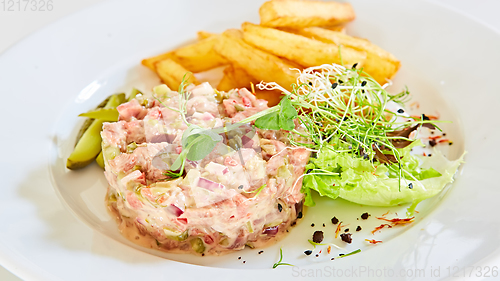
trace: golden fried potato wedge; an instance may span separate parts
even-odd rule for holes
[[[196,78],[191,74],[190,75],[188,70],[178,63],[171,59],[167,59],[157,62],[155,66],[157,74],[166,85],[171,89],[176,91],[179,87],[185,76],[188,84],[192,83],[195,84],[199,84]]]
[[[345,25],[337,25],[333,26],[327,26],[321,27],[328,30],[340,32],[345,34],[346,32],[346,30]]]
[[[143,65],[149,68],[153,71],[157,71],[156,70],[155,64],[160,61],[167,59],[172,59],[173,57],[173,52],[166,52],[168,53],[160,54],[160,55],[141,60],[142,65]]]
[[[243,69],[239,67],[231,65],[228,65],[224,70],[224,75],[217,88],[219,90],[224,91],[228,91],[232,89],[245,88],[251,91],[255,91],[256,97],[260,99],[264,99],[268,101],[268,106],[272,106],[277,105],[280,101],[283,95],[280,90],[259,90],[256,85],[260,82],[256,79],[252,77]],[[250,83],[254,84],[253,90]]]
[[[263,99],[268,101],[268,106],[271,107],[276,105],[280,102],[282,97],[285,96],[280,92],[282,91],[274,90],[260,90],[256,89],[255,92],[255,96],[259,99]]]
[[[174,60],[176,61],[188,70],[192,72],[200,72],[208,70],[222,65],[227,64],[227,61],[216,52],[213,49],[214,44],[220,39],[220,35],[212,36],[189,45],[179,48],[172,52],[175,58]]]
[[[155,72],[155,64],[160,61],[167,59],[171,59],[182,65],[183,67],[192,72],[202,72],[228,63],[220,55],[213,50],[213,46],[221,35],[214,34],[214,35],[177,49],[163,54],[142,60],[142,64]]]
[[[205,31],[199,31],[198,30],[197,35],[198,40],[202,40],[216,35],[218,34],[214,33],[213,33]]]
[[[224,35],[231,37],[235,39],[243,39],[243,32],[241,30],[232,28],[233,29],[228,29],[223,32]]]
[[[228,33],[224,32],[221,39],[214,47],[215,50],[228,61],[240,68],[244,69],[251,76],[258,80],[258,81],[275,82],[287,89],[291,89],[291,85],[295,83],[298,75],[298,72],[291,70],[292,66],[286,63],[282,60],[274,55],[267,53],[252,46],[246,43],[241,39]]]
[[[351,21],[355,19],[355,14],[351,5],[346,3],[315,1],[267,1],[259,8],[260,20],[260,24],[264,26],[273,27],[291,27],[295,28],[317,26],[327,26],[343,24]]]
[[[262,49],[280,57],[283,57],[305,67],[318,66],[318,65],[335,63],[344,65],[350,67],[356,63],[361,66],[367,57],[365,51],[359,51],[346,46],[326,43],[299,35],[271,28],[264,27],[249,23],[242,24],[244,41],[258,48]]]
[[[400,67],[400,61],[395,56],[367,40],[365,39],[353,37],[343,33],[315,27],[305,28],[294,31],[298,34],[327,43],[332,43],[349,47],[358,50],[366,52],[367,56],[363,68],[364,71],[372,76],[375,80],[381,84],[387,83],[387,79],[392,79],[393,77]]]
[[[256,84],[261,82],[251,76],[243,69],[237,66],[232,65],[228,65],[223,71],[224,75],[217,87],[218,90],[224,91],[228,91],[232,89],[239,88],[244,88],[251,89],[250,83]]]

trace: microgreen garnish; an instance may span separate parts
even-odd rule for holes
[[[308,242],[313,245],[314,249],[316,246],[320,246],[329,245],[326,243],[317,243],[309,239],[308,238]]]
[[[283,265],[294,266],[291,264],[287,263],[283,263],[282,261],[283,257],[282,250],[280,247],[280,257],[278,262],[277,262],[273,265],[273,269],[277,268],[278,266]]]
[[[316,248],[316,246],[333,246],[338,249],[344,249],[340,247],[335,244],[331,243],[317,243],[313,241],[310,239],[308,239],[308,241],[312,246],[313,244],[313,248]]]
[[[417,119],[405,118],[398,113],[387,110],[387,103],[392,102],[404,104],[409,94],[407,89],[397,95],[390,95],[384,88],[360,69],[353,68],[349,69],[339,65],[324,65],[305,69],[300,73],[297,84],[292,91],[288,91],[276,83],[262,83],[258,85],[261,90],[281,90],[286,96],[286,100],[290,99],[291,104],[297,111],[297,117],[305,130],[299,130],[293,129],[289,138],[292,145],[307,147],[318,152],[317,155],[324,153],[340,154],[370,162],[372,166],[385,164],[391,175],[398,177],[400,189],[402,179],[419,180],[406,165],[401,165],[402,149],[414,142],[409,137],[411,132],[428,123],[435,124],[439,121],[430,121],[423,118]],[[343,170],[326,165],[309,165],[306,169],[313,171],[321,171],[322,174],[313,175],[308,173],[304,178],[304,184],[310,183],[313,189],[318,190],[317,186],[327,186],[331,187],[334,182],[327,177],[337,177]],[[275,113],[256,119],[256,126],[260,125],[260,119],[270,122],[276,120],[272,117],[280,114]],[[303,189],[306,194],[306,205],[313,205],[309,192]],[[296,135],[312,141],[305,143],[296,140]],[[337,198],[339,190],[331,190],[330,197]],[[280,113],[283,102],[277,106]],[[278,128],[268,125],[265,129]]]
[[[348,256],[356,254],[362,251],[360,250],[362,249],[358,249],[354,251],[344,255],[340,256],[339,257],[339,258],[343,258]]]
[[[267,184],[263,184],[263,185],[258,188],[258,189],[252,191],[246,192],[248,191],[243,191],[248,194],[256,193],[255,196],[256,198],[260,193],[264,188],[265,188]]]

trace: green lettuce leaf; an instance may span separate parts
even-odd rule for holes
[[[384,164],[376,163],[345,153],[338,153],[332,150],[324,149],[319,152],[317,158],[312,158],[306,169],[311,173],[304,176],[302,190],[306,197],[305,206],[311,206],[315,205],[310,195],[312,189],[321,195],[335,199],[339,197],[358,204],[374,206],[392,206],[400,204],[420,202],[437,194],[449,183],[453,182],[453,177],[458,167],[463,161],[463,154],[458,160],[450,161],[439,151],[435,150],[432,157],[426,157],[410,154],[411,148],[423,144],[419,140],[399,151],[402,156],[401,164],[407,172],[402,175],[401,184],[397,171]],[[314,171],[320,169],[340,173],[337,175],[314,175]]]

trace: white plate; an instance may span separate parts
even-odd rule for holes
[[[236,258],[239,254],[220,258],[196,259],[190,256],[168,256],[172,258],[208,267],[176,262],[145,253],[116,241],[126,242],[113,229],[113,222],[103,213],[102,188],[105,184],[96,167],[91,167],[79,174],[64,172],[62,159],[67,155],[78,123],[77,114],[90,108],[108,94],[144,83],[156,84],[154,76],[138,65],[140,59],[172,48],[193,39],[197,30],[221,31],[230,27],[237,27],[244,20],[257,21],[258,2],[222,1],[193,1],[171,3],[123,1],[106,2],[58,22],[26,39],[0,57],[0,83],[3,93],[2,111],[4,122],[2,169],[4,184],[0,205],[0,216],[3,222],[0,232],[0,263],[25,280],[71,280],[159,278],[216,278],[222,280],[290,277],[314,275],[349,274],[353,268],[361,279],[391,277],[401,281],[400,273],[425,275],[427,280],[444,278],[469,265],[481,266],[472,270],[472,276],[494,274],[493,266],[498,265],[500,229],[495,212],[495,204],[499,194],[494,172],[499,169],[494,160],[500,156],[493,146],[500,134],[495,130],[495,106],[500,105],[500,97],[494,94],[497,51],[500,47],[499,35],[474,22],[440,7],[419,1],[352,1],[358,18],[349,28],[350,33],[367,38],[390,51],[402,60],[403,66],[395,81],[394,90],[406,84],[426,110],[436,110],[446,119],[455,121],[447,130],[455,142],[450,157],[457,156],[464,148],[469,152],[466,165],[447,194],[433,199],[423,206],[415,224],[396,232],[383,232],[394,238],[351,257],[321,262],[301,254],[313,229],[308,225],[313,220],[317,225],[346,210],[332,209],[331,214],[311,211],[303,222],[285,239],[259,256],[254,250],[240,254],[248,263],[243,264]],[[268,269],[277,259],[277,248],[284,247],[285,260],[300,266]],[[92,228],[87,227],[74,217],[70,211]],[[331,206],[348,205],[339,200]]]

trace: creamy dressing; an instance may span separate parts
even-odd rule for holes
[[[187,161],[184,176],[169,181],[165,173],[182,151],[181,138],[188,125],[177,111],[180,98],[178,93],[169,91],[158,101],[141,98],[119,106],[120,122],[106,123],[102,133],[106,177],[109,183],[107,204],[119,221],[119,227],[124,236],[142,246],[172,252],[187,252],[204,255],[218,255],[249,247],[262,247],[280,239],[297,218],[302,210],[303,195],[300,191],[304,169],[310,154],[305,148],[289,148],[285,132],[256,130],[249,125],[243,125],[222,134],[223,139],[204,159],[197,161]],[[267,102],[259,99],[245,89],[230,91],[220,105],[216,102],[214,90],[205,82],[199,86],[187,88],[190,95],[186,105],[186,121],[204,128],[217,128],[228,122],[234,123],[267,108]]]

